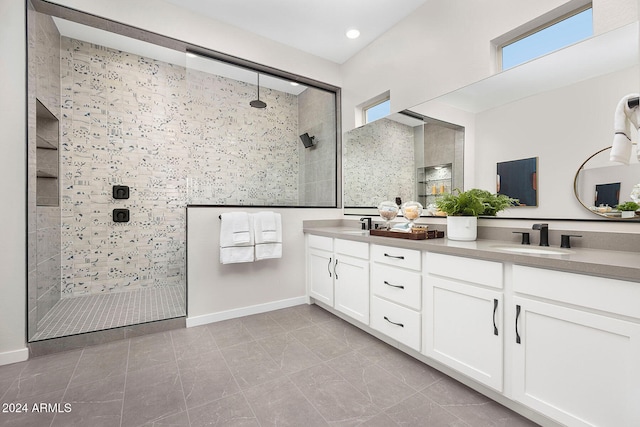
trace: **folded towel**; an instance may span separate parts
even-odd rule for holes
[[[266,243],[264,244],[259,244],[255,246],[255,256],[256,260],[260,260],[278,258],[282,257],[282,243]]]
[[[254,261],[254,246],[234,246],[230,247],[220,247],[220,263],[225,264],[252,262]]]
[[[239,246],[249,246],[253,245],[253,231],[251,218],[247,212],[230,212],[221,214],[220,245],[222,247]]]
[[[278,213],[264,211],[266,212],[259,212],[253,215],[253,222],[255,243],[256,245],[266,243],[282,243],[282,234],[281,215]]]
[[[632,98],[638,97],[638,94],[630,94],[623,97],[619,102],[616,108],[614,116],[614,138],[610,158],[610,162],[619,162],[628,165],[630,160],[632,143],[631,139],[630,124],[633,124],[637,130],[640,120],[638,107],[629,108],[628,101]]]
[[[632,142],[625,134],[621,133],[615,133],[614,138],[610,154],[610,162],[618,162],[627,165],[629,164],[632,148]]]

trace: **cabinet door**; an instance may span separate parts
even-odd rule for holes
[[[503,300],[500,292],[460,283],[428,275],[425,279],[426,283],[424,332],[425,346],[425,354],[498,391],[503,390],[503,339],[504,331],[502,325]]]
[[[333,306],[334,296],[333,282],[334,270],[334,260],[332,252],[329,252],[313,248],[308,248],[308,272],[309,294],[312,297],[326,304]]]
[[[364,260],[343,255],[337,255],[335,262],[335,308],[340,311],[365,324],[369,325],[369,262]]]
[[[640,426],[640,324],[520,297],[515,297],[516,329],[514,347],[513,398],[567,425],[576,426]]]

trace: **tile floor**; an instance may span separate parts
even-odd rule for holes
[[[5,411],[10,403],[27,404],[28,413],[0,413],[0,426],[84,426],[90,427],[113,426],[177,426],[181,427],[220,426],[397,426],[536,426],[528,420],[315,306],[302,306],[186,329],[154,334],[36,358],[20,363],[0,367],[0,401]],[[59,409],[51,405],[48,411],[32,412],[34,403],[60,404]]]
[[[167,287],[137,289],[130,291],[65,298],[58,301],[37,324],[37,331],[30,341],[36,341],[125,326],[184,316],[186,299],[184,286],[166,286]]]

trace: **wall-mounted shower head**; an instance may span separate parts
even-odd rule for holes
[[[250,101],[250,106],[256,108],[266,108],[267,104],[264,102],[260,100],[260,76],[258,72],[257,77],[257,94],[258,96],[256,100],[254,100]]]

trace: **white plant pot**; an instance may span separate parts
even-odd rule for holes
[[[464,241],[474,241],[477,237],[477,217],[473,216],[447,216],[447,238],[451,240]]]
[[[631,218],[635,217],[635,211],[622,211],[621,213],[621,217],[624,218]]]

